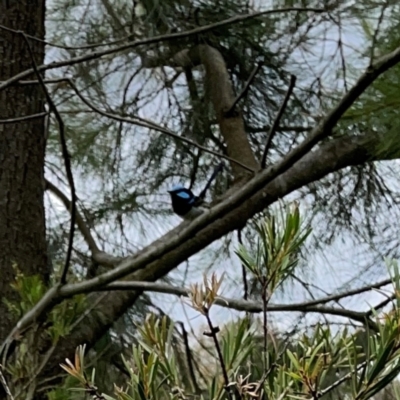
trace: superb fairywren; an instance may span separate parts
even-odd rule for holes
[[[179,184],[174,186],[169,192],[171,197],[173,211],[179,216],[184,219],[189,220],[195,219],[205,211],[207,207],[204,202],[204,198],[209,187],[218,174],[223,168],[223,163],[220,163],[215,169],[213,173],[209,179],[205,187],[199,196],[194,195],[192,191]]]

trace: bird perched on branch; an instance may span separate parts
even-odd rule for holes
[[[172,205],[173,210],[177,215],[186,220],[192,220],[196,218],[204,212],[208,208],[206,203],[204,201],[205,195],[211,184],[218,174],[218,173],[222,171],[224,164],[221,162],[214,170],[212,174],[208,180],[206,186],[202,191],[199,196],[194,195],[190,189],[186,188],[180,184],[174,186],[172,189],[168,191],[171,197]]]

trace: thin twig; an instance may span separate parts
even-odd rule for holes
[[[390,303],[396,298],[398,294],[394,293],[392,295],[376,305],[366,312],[366,315],[369,317],[373,315],[376,311],[384,307]]]
[[[25,116],[22,117],[10,118],[4,120],[0,120],[0,124],[10,124],[27,121],[44,117],[49,114],[46,112],[41,112],[43,113],[38,113]]]
[[[76,327],[86,318],[90,315],[93,311],[108,295],[108,293],[104,293],[104,294],[98,297],[95,302],[90,301],[90,305],[85,311],[85,312],[80,315],[75,322],[71,325],[70,330],[72,333]]]
[[[247,271],[245,266],[242,262],[241,264],[242,270],[243,288],[244,292],[243,297],[244,301],[248,299],[248,288],[247,275]],[[243,245],[242,234],[242,229],[240,229],[237,231],[238,237],[238,241],[240,245]]]
[[[32,377],[16,395],[16,398],[19,398],[20,395],[25,392],[41,373],[47,364],[50,358],[53,354],[56,348],[58,341],[59,340],[56,340],[49,349],[44,356],[39,366],[36,368]]]
[[[189,289],[184,288],[157,282],[133,281],[116,281],[107,285],[97,289],[98,291],[119,290],[138,290],[151,291],[159,293],[171,294],[185,297],[188,295]],[[329,302],[338,300],[370,291],[374,289],[388,285],[393,281],[389,279],[374,284],[365,286],[360,288],[313,300],[301,302],[290,305],[282,305],[283,308],[293,306],[298,310],[316,306],[323,305]],[[246,310],[246,306],[244,309],[238,304],[248,304],[249,306],[257,304],[257,310],[260,311],[259,302],[236,300],[224,298],[221,297],[222,301],[216,300],[216,304],[222,305],[225,301],[228,307],[236,308],[237,307],[230,302],[234,301],[241,310]],[[66,286],[65,288],[61,289],[61,294],[65,296],[80,294],[81,292],[70,291]],[[272,308],[273,309],[280,306],[276,304],[270,304],[268,309]]]
[[[269,298],[269,296],[267,292],[268,288],[266,284],[263,284],[262,291],[263,313],[263,332],[264,354],[264,368],[267,368],[268,352],[268,318],[267,309]]]
[[[187,361],[190,375],[194,390],[196,394],[201,394],[201,390],[197,382],[195,372],[194,373],[193,359],[190,348],[188,338],[187,332],[183,323],[179,322],[180,326],[181,325],[183,341],[184,341],[185,351]]]
[[[225,389],[227,392],[230,399],[233,400],[232,397],[233,398],[229,385],[229,379],[227,370],[219,342],[217,336],[217,332],[218,332],[217,328],[213,326],[211,319],[207,310],[204,315],[205,315],[210,331],[210,335],[213,339],[214,343],[218,356],[224,380],[225,385]]]
[[[286,338],[286,339],[283,344],[283,349],[278,353],[277,351],[277,356],[275,360],[269,368],[264,372],[262,377],[261,378],[258,382],[256,387],[254,391],[256,393],[261,393],[262,390],[265,382],[274,370],[274,369],[278,367],[278,363],[286,352],[287,349],[290,343],[290,339],[292,336],[289,331],[288,333],[289,333]],[[291,333],[292,332],[294,333],[295,329],[292,329]]]
[[[339,52],[341,60],[343,77],[344,86],[345,92],[348,92],[347,77],[347,71],[345,58],[344,53],[342,35],[342,26],[340,12],[338,15],[338,25],[339,37],[338,44]]]
[[[66,142],[64,124],[63,120],[48,91],[36,64],[35,57],[27,37],[24,32],[20,32],[25,41],[31,58],[33,69],[40,83],[51,111],[53,111],[59,126],[60,140],[62,153],[64,160],[67,177],[71,192],[71,218],[69,240],[65,263],[62,272],[60,280],[61,284],[65,284],[68,270],[72,254],[73,243],[75,227],[76,201],[76,194],[69,153]]]
[[[219,22],[199,27],[186,31],[157,36],[141,40],[136,40],[114,48],[100,51],[95,51],[66,60],[41,65],[37,68],[41,72],[46,70],[59,68],[97,59],[105,56],[144,45],[152,44],[166,41],[180,39],[204,33],[228,25],[249,20],[255,18],[266,15],[290,12],[308,12],[323,13],[328,12],[324,9],[318,8],[288,7],[288,8],[268,10],[242,15],[237,15]],[[35,72],[32,68],[15,75],[0,85],[0,91],[24,78],[28,77]]]
[[[196,147],[208,153],[227,160],[232,162],[251,172],[255,172],[253,169],[242,163],[232,158],[220,153],[211,150],[205,147],[200,145],[193,141],[177,134],[173,132],[168,129],[158,125],[150,121],[146,120],[142,118],[134,117],[136,119],[125,117],[119,116],[101,110],[92,104],[81,94],[79,90],[76,86],[70,79],[66,79],[66,83],[67,81],[71,87],[82,101],[83,102],[94,111],[103,116],[117,121],[122,122],[133,124],[158,131],[163,133],[180,141],[191,145]]]
[[[235,99],[228,111],[226,111],[225,115],[229,117],[230,116],[232,115],[238,103],[247,93],[256,75],[261,68],[262,66],[262,62],[259,62],[253,70],[244,86],[242,90],[239,94]]]
[[[374,32],[371,45],[370,64],[371,66],[374,60],[374,55],[375,47],[380,28],[380,27],[382,23],[385,11],[389,4],[389,2],[385,2],[387,3],[383,4],[381,11],[376,28]]]
[[[299,133],[310,132],[312,129],[312,127],[292,126],[281,126],[276,129],[280,132],[292,132]],[[264,132],[268,130],[268,132],[271,128],[270,126],[266,126],[256,127],[246,126],[245,128],[246,132],[251,133],[259,133]]]
[[[34,41],[42,43],[48,46],[62,49],[67,50],[83,50],[92,49],[98,47],[103,47],[118,44],[130,39],[134,35],[130,34],[120,39],[108,42],[79,46],[72,46],[62,45],[50,42],[36,37],[28,34],[25,34],[27,38]],[[5,26],[0,24],[0,29],[10,32],[15,33],[19,33],[19,31]]]
[[[12,394],[8,385],[7,384],[6,380],[2,371],[3,367],[0,363],[0,379],[3,386],[5,390],[8,397],[10,397],[11,400],[14,400],[14,398]]]
[[[291,304],[274,304],[268,303],[267,308],[267,312],[313,312],[339,316],[351,319],[360,323],[369,325],[372,329],[376,329],[374,322],[367,318],[366,313],[345,309],[340,309],[332,307],[321,306],[316,299],[315,301],[303,302]],[[117,281],[94,289],[92,291],[116,291],[137,290],[171,294],[178,296],[188,297],[191,290],[162,283],[140,281]],[[216,305],[226,308],[253,313],[258,313],[263,312],[264,308],[263,302],[230,298],[220,297],[215,300]],[[76,294],[90,291],[88,290],[77,292],[74,290],[70,291],[67,286],[60,289],[60,296],[65,297],[69,297]],[[321,304],[324,304],[326,298],[321,298]],[[348,296],[345,293],[343,297]]]
[[[39,85],[41,84],[39,80],[22,80],[15,83],[15,86],[22,86]],[[46,79],[42,79],[45,84],[51,84],[64,83],[66,82],[66,78],[50,78]],[[0,80],[0,85],[6,82],[7,81],[4,81]]]
[[[89,228],[86,223],[84,217],[80,214],[78,210],[76,210],[76,221],[77,225],[89,248],[92,254],[92,255],[100,251],[91,233]],[[72,203],[70,199],[56,186],[49,181],[45,180],[46,189],[55,195],[64,205],[67,210],[72,210]]]
[[[321,398],[322,397],[333,390],[344,382],[352,377],[352,375],[356,373],[367,364],[367,361],[363,361],[358,367],[357,365],[356,371],[352,371],[346,374],[342,377],[335,381],[334,383],[322,390],[317,392],[317,398]],[[312,396],[307,400],[314,400]]]
[[[316,285],[312,285],[304,281],[300,278],[294,275],[295,274],[290,274],[291,277],[295,280],[300,283],[300,284],[307,292],[310,296],[312,300],[315,300],[315,297],[310,288],[310,286],[315,287],[313,288],[319,289]],[[323,317],[327,325],[329,324],[327,317],[324,314]],[[338,302],[337,302],[340,307],[342,305]]]
[[[293,91],[296,81],[296,77],[292,74],[290,78],[290,83],[286,94],[283,102],[274,121],[268,134],[266,143],[261,163],[261,167],[265,169],[268,151],[272,142],[274,136],[279,126],[280,120],[286,108],[289,99]]]
[[[383,280],[374,284],[367,285],[362,287],[346,291],[341,293],[330,295],[320,299],[316,299],[308,302],[309,305],[325,304],[329,302],[334,301],[339,305],[338,300],[348,297],[364,293],[368,291],[386,286],[392,283],[392,281],[389,277],[388,279]]]

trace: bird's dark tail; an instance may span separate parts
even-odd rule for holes
[[[224,167],[224,163],[222,162],[216,166],[205,187],[198,197],[201,199],[204,199],[205,195],[211,184]]]

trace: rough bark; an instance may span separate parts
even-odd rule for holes
[[[15,276],[15,265],[26,276],[39,274],[46,280],[48,276],[45,230],[44,197],[44,158],[45,154],[44,117],[23,122],[4,125],[0,124],[0,280],[0,299],[16,300],[17,296],[10,286]],[[32,0],[28,1],[2,0],[0,4],[0,24],[9,28],[21,31],[44,40],[45,0]],[[44,112],[44,102],[41,88],[36,86],[11,86],[0,92],[0,119],[12,118]],[[32,67],[32,62],[24,38],[18,34],[0,30],[0,82]],[[5,339],[15,322],[14,316],[9,313],[3,301],[0,301],[0,342]],[[44,60],[44,44],[38,41],[32,41],[31,45],[38,64],[42,64]]]

